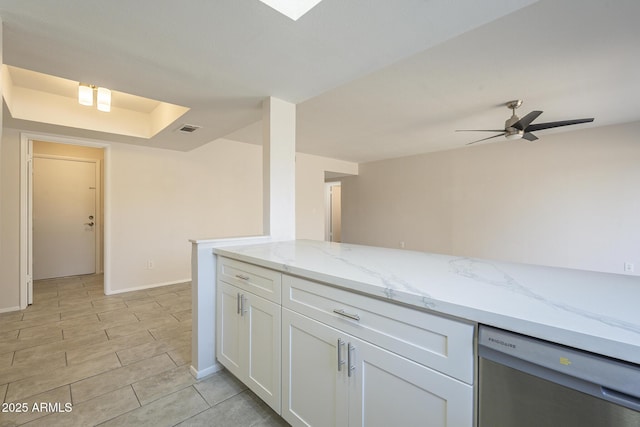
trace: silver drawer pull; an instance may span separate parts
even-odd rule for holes
[[[240,274],[236,274],[235,277],[242,280],[249,280],[250,278],[251,277]]]
[[[358,321],[360,320],[360,316],[357,314],[353,314],[345,312],[343,309],[334,309],[333,312],[340,315],[348,318],[354,320]]]

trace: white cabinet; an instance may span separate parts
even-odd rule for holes
[[[473,325],[442,318],[286,275],[283,279],[282,341],[283,345],[283,389],[282,416],[294,426],[355,426],[424,425],[428,426],[469,427],[473,425]],[[425,361],[433,360],[438,370],[428,366]],[[451,348],[463,353],[454,356],[449,352]],[[451,374],[466,378],[468,382],[455,378]],[[402,314],[404,318],[396,319],[393,314]]]
[[[474,425],[474,325],[368,296],[220,256],[218,261],[216,343],[216,356],[221,363],[293,426],[396,426],[470,427]]]
[[[280,305],[219,279],[217,286],[216,355],[220,363],[224,366],[278,413],[280,413],[281,389],[281,309]],[[240,272],[237,274],[248,279],[239,278],[242,282],[250,283],[251,278],[247,272]]]

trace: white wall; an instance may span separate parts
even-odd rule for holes
[[[188,240],[196,238],[214,238],[262,234],[262,147],[225,140],[218,140],[186,153],[156,149],[141,148],[124,144],[112,144],[110,163],[111,187],[110,191],[111,203],[111,290],[115,292],[145,286],[190,279],[190,264],[191,246]],[[147,269],[148,260],[153,262],[153,269]]]
[[[19,182],[19,168],[20,150],[18,132],[7,129],[3,129],[0,145],[0,265],[0,312],[17,309],[19,305],[19,218],[20,205]]]
[[[522,141],[486,144],[457,150],[362,164],[358,176],[343,180],[343,241],[393,247],[398,247],[403,240],[406,248],[459,255],[618,273],[623,273],[624,261],[635,263],[635,275],[640,274],[640,145],[638,141],[640,122],[629,124],[543,135],[535,144]]]
[[[115,292],[190,279],[190,239],[216,238],[262,234],[262,147],[221,139],[187,153],[115,143],[111,144],[106,173],[110,182],[104,187],[110,198],[107,214],[111,220],[110,236],[104,236],[110,252],[110,291]],[[0,147],[0,242],[2,253],[0,260],[0,312],[17,308],[19,304],[19,189],[20,133],[13,129],[4,129]],[[324,172],[357,173],[357,164],[298,153],[296,167],[297,237],[324,239]],[[147,261],[153,261],[154,269],[147,269]]]
[[[303,239],[324,240],[325,216],[325,201],[324,190],[325,172],[331,172],[349,175],[358,175],[358,164],[350,162],[301,153],[296,153],[296,238]]]

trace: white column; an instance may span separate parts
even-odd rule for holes
[[[270,236],[275,240],[290,240],[295,239],[295,145],[296,123],[296,105],[276,98],[271,97],[263,101],[263,233]]]
[[[192,353],[191,372],[193,376],[199,379],[215,372],[222,368],[216,360],[216,273],[217,258],[212,251],[217,247],[264,243],[276,240],[295,240],[295,127],[296,105],[274,98],[269,98],[263,102],[263,179],[264,185],[263,236],[207,240],[192,240]]]

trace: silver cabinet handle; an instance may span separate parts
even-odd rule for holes
[[[248,276],[240,274],[236,274],[235,277],[242,280],[248,280],[251,278]]]
[[[241,312],[241,298],[240,293],[237,293],[237,314],[240,314]]]
[[[246,311],[245,308],[245,301],[246,299],[243,293],[240,296],[240,315],[243,317]]]
[[[348,377],[352,377],[352,370],[353,372],[356,368],[354,362],[355,364],[355,355],[352,353],[355,353],[355,347],[349,343],[348,346]]]
[[[337,369],[340,372],[342,369],[342,365],[346,364],[345,363],[345,362],[342,358],[342,347],[344,346],[344,342],[342,339],[338,338],[337,343],[337,354],[338,358]]]
[[[354,320],[358,321],[360,320],[360,316],[357,314],[353,314],[345,312],[343,309],[334,309],[333,312],[340,315],[348,318]]]

